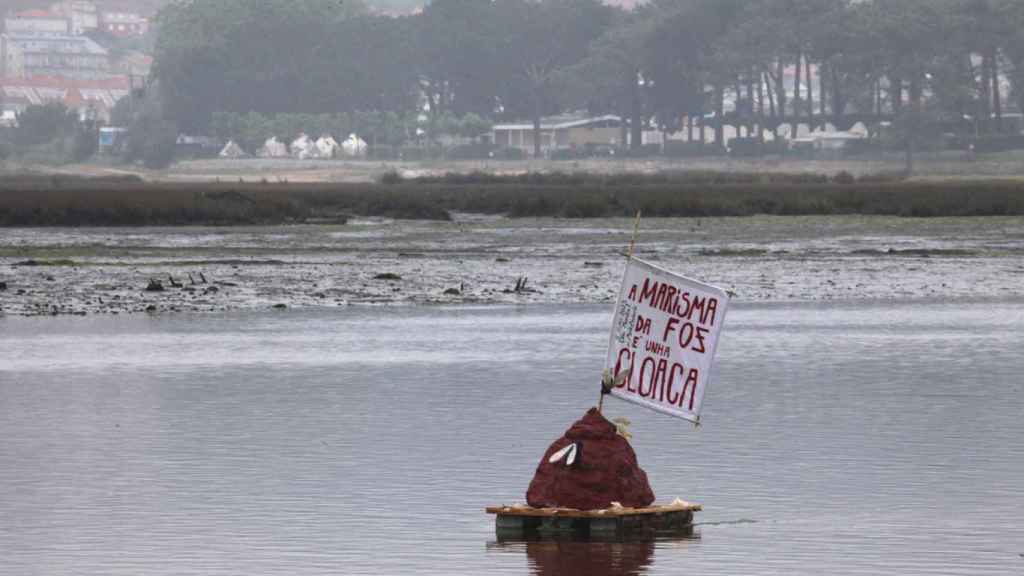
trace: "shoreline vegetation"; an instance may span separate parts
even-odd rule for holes
[[[452,212],[506,215],[510,217],[589,218],[631,216],[639,210],[649,217],[695,217],[773,215],[830,215],[849,214],[918,217],[1024,215],[1024,182],[991,179],[971,181],[907,181],[895,175],[869,175],[858,177],[842,172],[835,175],[696,171],[645,174],[530,173],[510,176],[480,173],[404,178],[392,171],[373,183],[313,183],[259,182],[171,183],[146,182],[134,176],[90,178],[60,175],[8,175],[0,183],[0,226],[69,226],[232,225],[308,223],[343,223],[353,216],[449,221]]]

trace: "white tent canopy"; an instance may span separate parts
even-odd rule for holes
[[[297,159],[304,159],[315,158],[319,156],[319,151],[314,142],[304,133],[302,133],[290,144],[291,155]]]
[[[228,142],[220,152],[219,156],[223,158],[241,158],[249,156],[234,140],[229,140]]]
[[[342,149],[346,155],[352,157],[365,156],[367,151],[367,143],[355,134],[350,134],[348,138],[341,144]]]
[[[277,137],[271,137],[265,141],[265,143],[258,153],[258,156],[262,158],[281,158],[289,156],[287,145],[277,140]]]
[[[335,139],[328,135],[323,135],[316,141],[315,145],[321,157],[326,158],[335,158],[341,151],[341,147]]]

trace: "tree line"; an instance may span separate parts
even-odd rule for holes
[[[167,5],[158,15],[153,76],[165,116],[187,133],[213,133],[216,118],[254,114],[340,115],[349,126],[369,113],[404,119],[426,115],[497,121],[530,118],[537,127],[542,116],[568,110],[616,114],[627,119],[636,146],[642,129],[687,130],[692,138],[723,143],[726,124],[752,139],[795,132],[798,125],[848,128],[855,123],[889,121],[914,133],[936,125],[981,136],[1005,132],[1004,113],[1010,103],[1024,110],[1024,2],[1009,0],[656,0],[627,12],[594,0],[434,0],[419,14],[396,17],[372,14],[357,0],[195,0]],[[533,148],[540,153],[539,129]]]

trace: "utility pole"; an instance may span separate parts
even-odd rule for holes
[[[129,112],[130,120],[133,120],[135,115],[135,110],[134,103],[135,99],[134,82],[134,72],[130,69],[128,74],[129,84],[129,92],[128,96]]]

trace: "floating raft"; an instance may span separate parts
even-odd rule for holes
[[[503,506],[486,508],[486,513],[496,515],[496,532],[499,537],[523,537],[573,535],[580,537],[618,537],[638,534],[664,532],[681,533],[692,532],[693,513],[702,510],[701,505],[677,500],[673,504],[640,508],[613,507],[605,509],[585,511],[567,508],[535,508],[527,506]]]

